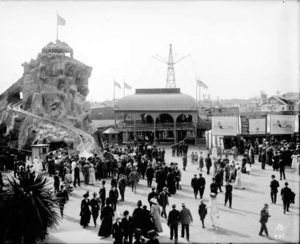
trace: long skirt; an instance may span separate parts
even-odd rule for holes
[[[103,218],[98,234],[98,236],[102,236],[107,237],[111,235],[112,233],[112,218],[110,217],[106,217],[108,218]]]
[[[155,229],[158,230],[156,231],[160,233],[163,232],[163,231],[160,218],[156,219],[154,219],[154,223]]]
[[[83,212],[81,216],[80,223],[80,225],[85,226],[88,224],[89,224],[91,215],[91,213],[85,212]]]
[[[95,174],[96,173],[91,173],[89,176],[89,183],[90,185],[94,185],[96,183]]]

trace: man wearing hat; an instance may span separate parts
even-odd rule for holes
[[[197,176],[197,174],[194,174],[194,178],[192,178],[191,183],[192,189],[193,187],[195,199],[197,199],[198,189],[197,179],[198,181]]]
[[[165,216],[165,218],[167,218],[166,207],[168,205],[169,205],[168,197],[171,196],[169,192],[168,194],[168,190],[167,187],[164,187],[162,192],[160,193],[159,198],[159,202],[162,207],[161,217]]]
[[[186,209],[185,203],[182,203],[182,210],[180,212],[180,221],[182,226],[181,233],[181,237],[184,238],[184,235],[186,229],[187,242],[188,240],[189,242],[189,224],[193,222],[193,219],[190,211],[187,207]]]
[[[120,178],[118,184],[119,189],[121,197],[121,200],[119,201],[124,201],[125,190],[126,188],[126,183],[125,176],[121,174],[122,175],[119,175]]]
[[[270,184],[271,192],[271,197],[272,203],[276,204],[277,195],[278,189],[276,189],[280,186],[278,181],[276,180],[275,179],[275,175],[273,175],[271,176],[272,180]]]
[[[126,209],[123,214],[125,216],[122,219],[122,223],[124,230],[124,241],[125,243],[125,239],[129,244],[132,244],[133,234],[133,219],[130,215],[129,217],[129,213]]]
[[[231,186],[229,179],[226,183],[225,188],[225,202],[224,206],[226,206],[228,199],[229,201],[229,208],[231,208],[232,202],[232,191],[233,189],[232,184]]]
[[[116,222],[113,224],[112,233],[113,238],[115,239],[114,244],[121,244],[123,243],[124,231],[123,226],[120,220],[121,220],[121,218],[120,213],[117,213],[116,218]]]
[[[206,182],[204,177],[202,177],[202,172],[201,174],[200,172],[199,177],[197,180],[197,184],[199,192],[200,198],[202,199],[204,193]]]
[[[168,223],[167,221],[167,223],[170,229],[170,240],[174,239],[173,238],[174,235],[175,237],[175,244],[177,244],[178,238],[178,225],[180,222],[180,213],[177,209],[176,211],[176,205],[174,204],[172,205],[172,209],[169,213]]]
[[[263,230],[268,238],[268,230],[266,224],[268,222],[268,218],[272,216],[269,215],[268,206],[268,205],[267,202],[264,206],[264,207],[261,211],[261,219],[260,217],[261,228],[259,234],[259,236],[264,236],[263,234]]]
[[[285,185],[285,187],[281,189],[281,193],[283,204],[283,209],[285,215],[286,211],[289,212],[290,200],[291,194],[291,190],[288,186],[288,182],[286,182]]]
[[[134,209],[132,216],[133,218],[133,227],[136,228],[143,229],[144,223],[144,212],[142,208],[141,209],[142,205],[142,201],[140,200],[138,200],[137,205],[138,207]]]
[[[155,230],[151,230],[147,232],[149,239],[146,243],[149,244],[159,244],[159,242],[156,238],[156,232]]]
[[[154,170],[151,164],[150,164],[146,171],[147,182],[147,186],[150,187],[152,186],[152,182],[154,175]]]

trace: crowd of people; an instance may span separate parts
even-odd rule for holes
[[[41,157],[34,158],[32,164],[27,164],[16,155],[14,162],[14,176],[28,182],[34,178],[36,173],[45,173],[54,178],[54,190],[58,200],[62,217],[64,213],[64,206],[68,201],[72,194],[73,189],[83,184],[88,185],[95,185],[98,180],[102,183],[98,193],[93,192],[91,200],[88,192],[84,193],[80,208],[80,225],[84,228],[89,224],[92,216],[95,228],[99,214],[101,222],[98,235],[104,238],[112,235],[116,243],[132,243],[135,236],[135,243],[143,243],[147,237],[147,243],[159,243],[158,236],[163,231],[160,218],[166,218],[170,231],[170,239],[178,242],[178,225],[181,224],[181,237],[185,236],[189,241],[189,225],[193,220],[192,214],[183,201],[181,211],[176,209],[176,205],[172,204],[172,209],[168,214],[166,208],[169,203],[168,198],[172,195],[181,190],[181,182],[182,174],[181,169],[186,170],[188,159],[194,164],[198,165],[197,172],[191,180],[191,185],[196,200],[199,192],[200,202],[198,213],[204,229],[205,227],[204,218],[208,213],[213,227],[216,230],[216,220],[219,216],[218,201],[218,195],[222,190],[225,181],[225,190],[224,206],[229,202],[229,207],[232,208],[232,189],[245,189],[242,182],[242,174],[251,174],[251,166],[256,163],[254,155],[258,153],[258,159],[264,170],[266,165],[272,166],[274,171],[279,169],[280,179],[285,178],[284,169],[287,165],[291,165],[293,169],[299,170],[299,144],[294,147],[290,163],[287,159],[287,150],[292,151],[286,142],[276,143],[264,140],[259,144],[246,143],[241,164],[238,162],[235,147],[232,148],[233,160],[229,160],[227,155],[222,154],[221,145],[208,150],[205,157],[203,152],[193,152],[188,157],[188,145],[183,142],[172,145],[172,157],[182,157],[182,167],[176,163],[170,162],[168,167],[165,161],[165,150],[154,145],[141,143],[135,147],[127,145],[122,147],[106,145],[101,156],[95,154],[88,158],[80,157],[76,155],[69,155],[65,147],[49,152],[44,161]],[[138,195],[137,184],[142,179],[147,180],[147,186],[151,190],[145,203],[139,200],[136,208],[131,215],[127,210],[121,214],[117,209],[118,201],[125,201],[125,187],[130,187],[132,192]],[[207,207],[204,203],[203,197],[206,186],[205,173],[212,176],[212,182],[209,188],[209,201]],[[288,211],[289,205],[293,200],[293,194],[286,189],[281,194],[285,195],[284,206],[284,212]],[[274,181],[275,174],[270,185],[272,202],[276,203],[277,185]],[[106,181],[110,181],[111,190],[106,191]],[[267,230],[264,222],[261,230]],[[156,187],[152,186],[154,180]]]

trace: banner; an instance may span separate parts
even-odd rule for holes
[[[266,134],[266,118],[263,118],[259,119],[249,119],[249,134],[252,135]]]
[[[300,123],[299,118],[300,115],[296,115],[295,118],[295,133],[299,133],[299,121]]]
[[[240,133],[243,135],[253,135],[266,134],[266,116],[261,116],[257,115],[259,116],[240,116],[240,122],[241,122],[240,126],[241,128]]]
[[[295,115],[270,115],[270,134],[294,134],[295,128]]]
[[[211,117],[212,119],[212,135],[217,136],[215,135],[224,136],[228,135],[232,136],[236,136],[237,134],[237,117]]]

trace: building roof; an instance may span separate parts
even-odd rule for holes
[[[127,96],[121,99],[115,107],[115,111],[190,111],[192,110],[197,111],[197,105],[196,100],[192,97],[188,95],[179,93],[158,93],[154,94],[136,94]]]
[[[114,126],[114,122],[115,124],[114,120],[92,120],[92,123],[98,128],[103,128],[111,126]],[[116,121],[117,124],[121,121],[117,120]]]
[[[279,96],[274,96],[276,95],[272,96],[268,98],[263,99],[260,104],[261,105],[263,105],[269,101],[269,99],[274,98],[280,102],[282,102],[284,104],[288,104],[289,102],[286,98]]]

